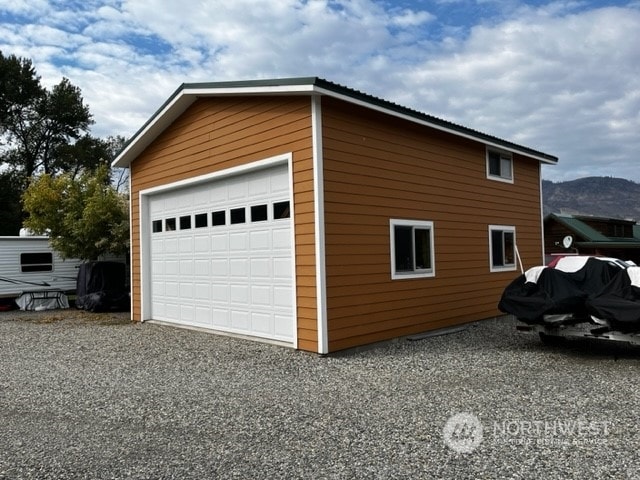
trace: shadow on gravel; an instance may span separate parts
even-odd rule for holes
[[[12,310],[4,312],[0,312],[0,320],[22,321],[39,324],[49,324],[61,322],[70,322],[78,324],[92,324],[105,326],[116,325],[126,325],[131,324],[130,316],[130,312],[113,312],[95,313],[71,308],[69,309],[64,309],[37,311],[30,311]]]
[[[585,338],[584,339],[578,338],[573,339],[567,338],[559,338],[549,342],[548,339],[546,344],[540,341],[540,350],[578,358],[589,359],[600,359],[598,360],[611,359],[616,361],[623,359],[631,359],[640,360],[640,346],[626,343]]]

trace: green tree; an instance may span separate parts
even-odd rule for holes
[[[38,100],[44,96],[45,92],[40,83],[40,79],[37,75],[31,61],[11,55],[6,58],[0,50],[0,133],[4,134],[8,127],[14,124],[15,119],[22,117]]]
[[[69,164],[59,157],[66,146],[73,144],[84,134],[88,134],[89,127],[93,122],[88,108],[83,102],[80,89],[72,85],[68,79],[64,79],[50,91],[43,90],[41,94],[32,97],[24,104],[13,109],[13,113],[6,118],[4,124],[5,144],[8,148],[3,160],[13,168],[20,171],[27,179],[38,172],[53,174],[63,171]]]
[[[93,170],[102,165],[109,166],[114,155],[111,148],[110,141],[96,138],[89,135],[85,135],[72,144],[64,144],[59,146],[55,154],[56,159],[55,163],[58,170],[68,173],[74,178],[84,171]]]
[[[13,55],[4,56],[0,50],[0,173],[0,185],[3,210],[1,232],[5,234],[16,235],[25,216],[24,212],[14,206],[20,205],[21,195],[33,176],[44,173],[54,176],[63,173],[70,173],[72,178],[76,178],[83,172],[93,170],[102,165],[109,165],[124,141],[121,137],[113,137],[103,140],[90,136],[89,129],[93,122],[89,109],[84,103],[80,89],[65,78],[48,90],[41,85],[41,81],[30,60]],[[114,172],[114,181],[122,180],[122,172]]]
[[[23,190],[23,183],[20,177],[13,172],[9,171],[2,171],[0,175],[0,236],[7,236],[18,235],[19,231],[22,226],[22,206],[20,202],[20,196]]]
[[[29,217],[23,222],[26,227],[39,234],[47,233],[50,237],[53,248],[65,258],[79,258],[87,260],[94,260],[105,253],[122,254],[127,251],[129,243],[128,201],[125,195],[119,193],[111,183],[109,169],[104,165],[93,171],[85,171],[75,179],[69,174],[64,174],[54,177],[48,174],[44,174],[33,180],[23,195],[23,206]]]

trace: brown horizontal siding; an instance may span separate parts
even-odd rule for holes
[[[317,351],[317,321],[315,273],[313,169],[311,135],[311,112],[309,98],[301,97],[231,97],[229,98],[199,99],[192,105],[131,163],[132,243],[132,274],[133,314],[135,320],[141,319],[140,285],[139,192],[145,189],[226,169],[289,152],[293,153],[294,188],[293,192],[296,258],[297,314],[299,349]]]
[[[538,161],[518,156],[514,158],[514,185],[486,179],[485,146],[479,143],[351,106],[347,108],[336,100],[324,98],[323,103],[323,135],[327,304],[330,351],[394,337],[495,316],[498,312],[496,306],[503,289],[519,272],[490,273],[488,224],[515,225],[517,242],[525,267],[539,264],[542,258]],[[434,221],[435,278],[391,280],[389,220],[393,218]]]

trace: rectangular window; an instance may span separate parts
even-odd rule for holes
[[[20,254],[21,272],[42,272],[53,271],[53,255],[49,252],[43,252],[41,253],[24,253]]]
[[[490,271],[511,271],[516,269],[516,258],[515,227],[511,226],[502,226],[490,225],[489,230],[490,256]]]
[[[221,226],[226,224],[226,213],[223,209],[222,211],[218,211],[212,212],[212,226]]]
[[[290,218],[290,208],[289,201],[285,201],[281,202],[277,202],[273,204],[273,219],[279,219]]]
[[[254,222],[267,221],[267,204],[263,205],[257,205],[251,207],[251,221]]]
[[[180,230],[186,230],[191,228],[191,216],[189,215],[187,216],[181,216],[180,219]]]
[[[246,214],[245,209],[246,208],[242,207],[241,208],[231,209],[230,214],[230,223],[233,224],[238,224],[245,223],[246,219]]]
[[[203,213],[199,214],[195,214],[195,228],[203,228],[208,226],[208,217],[207,213]]]
[[[165,231],[175,231],[176,229],[176,219],[174,218],[167,218],[169,219],[165,219]]]
[[[492,149],[487,149],[486,153],[487,163],[487,178],[512,183],[513,181],[513,159],[511,153]]]
[[[152,232],[155,233],[162,232],[162,220],[154,220],[152,223]]]
[[[419,278],[435,276],[434,259],[434,233],[433,222],[429,221],[408,220],[390,219],[391,258],[391,269],[392,279]]]

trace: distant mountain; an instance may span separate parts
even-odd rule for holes
[[[544,210],[544,214],[556,213],[579,214],[615,218],[633,219],[640,222],[640,184],[626,179],[607,177],[588,177],[571,181],[554,183],[550,181],[542,180],[542,191]]]

